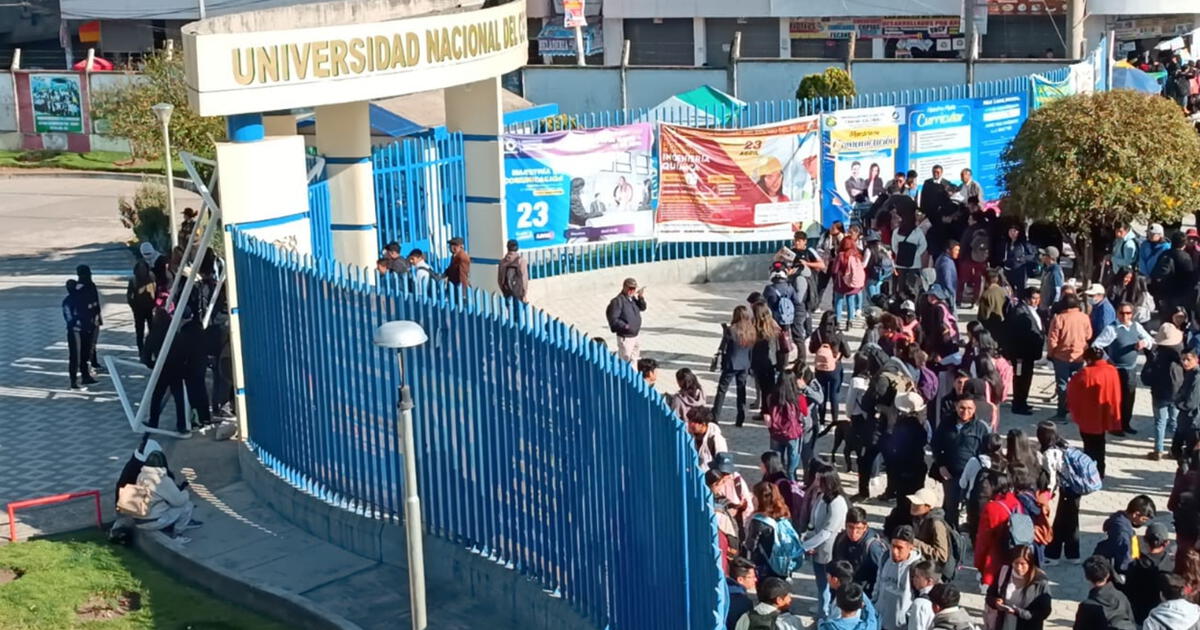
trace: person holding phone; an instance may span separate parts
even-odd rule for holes
[[[1037,566],[1037,555],[1031,546],[1016,546],[1010,552],[1010,563],[1001,569],[998,579],[989,586],[985,599],[985,627],[989,630],[1042,630],[1044,622],[1051,610],[1052,601],[1047,575]]]

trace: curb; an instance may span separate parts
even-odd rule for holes
[[[21,172],[22,168],[0,171],[0,180],[11,179],[48,179],[71,178],[106,180],[140,183],[147,178],[156,178],[163,176],[150,173],[121,173],[101,171],[73,170],[64,169],[56,170],[27,169],[28,172]],[[174,177],[174,186],[198,194],[194,183],[189,179]]]
[[[323,609],[300,595],[274,587],[245,582],[228,571],[199,562],[177,552],[167,537],[160,532],[133,530],[133,545],[153,562],[171,574],[212,593],[229,603],[254,611],[277,621],[286,627],[308,630],[362,630],[359,626],[341,616]]]

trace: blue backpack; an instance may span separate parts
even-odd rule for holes
[[[799,567],[804,551],[800,538],[792,524],[788,519],[776,520],[761,514],[755,514],[753,518],[770,526],[774,532],[774,542],[768,563],[772,571],[780,576],[788,577],[795,570]]]
[[[1064,452],[1064,461],[1060,477],[1060,485],[1069,492],[1078,496],[1083,496],[1099,490],[1103,487],[1102,482],[1096,463],[1084,452],[1075,448],[1067,448]]]
[[[795,291],[792,287],[785,285],[786,291],[781,290],[776,284],[772,283],[764,289],[763,296],[771,310],[773,317],[780,326],[789,327],[795,322],[795,305],[794,301]]]

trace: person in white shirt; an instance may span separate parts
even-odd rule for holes
[[[934,613],[929,596],[930,591],[938,583],[937,574],[933,562],[927,559],[910,566],[910,582],[915,595],[909,610],[906,630],[931,630],[933,622]]]

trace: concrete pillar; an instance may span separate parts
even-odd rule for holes
[[[316,144],[319,153],[325,156],[330,199],[334,255],[337,260],[372,269],[380,253],[376,229],[376,214],[371,155],[369,108],[367,101],[315,107],[316,127]]]
[[[779,18],[779,57],[784,59],[791,58],[791,53],[790,18]]]
[[[445,89],[446,127],[450,130],[463,132],[465,141],[466,189],[468,232],[468,251],[472,259],[470,285],[497,292],[497,267],[505,251],[505,243],[507,239],[503,182],[503,150],[498,138],[503,131],[503,114],[500,78],[496,77]]]
[[[623,43],[625,39],[623,25],[624,20],[620,18],[604,18],[602,22],[604,53],[604,65],[612,67],[621,65]]]
[[[884,39],[876,37],[872,39],[872,59],[884,59],[886,54],[886,43]]]
[[[263,121],[264,131],[266,136],[287,136],[296,134],[296,119],[295,115],[285,112],[277,112],[263,115]]]
[[[704,17],[693,17],[693,26],[694,54],[693,65],[697,67],[704,66],[707,62],[706,39],[706,23]]]
[[[1085,56],[1082,50],[1084,45],[1084,23],[1086,11],[1085,0],[1068,0],[1067,11],[1068,49],[1065,56],[1066,59],[1076,59]]]
[[[311,253],[311,234],[307,214],[307,182],[303,139],[294,133],[290,136],[265,138],[262,116],[257,113],[227,116],[228,134],[232,142],[218,143],[216,149],[222,223],[228,228],[237,226],[259,239],[269,242],[293,242],[299,253]],[[237,275],[234,263],[231,232],[224,233],[226,257],[226,290],[230,319],[230,338],[236,408],[242,439],[249,437],[245,400],[246,396],[241,344]]]

